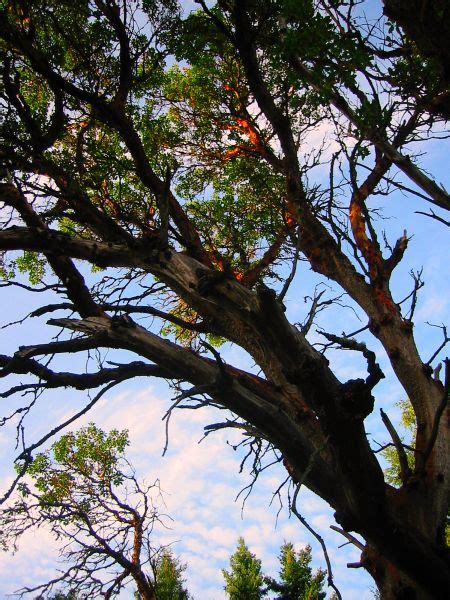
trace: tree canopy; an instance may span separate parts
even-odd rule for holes
[[[268,589],[277,593],[276,600],[320,600],[327,595],[322,591],[323,587],[325,572],[319,569],[313,574],[311,566],[311,547],[307,546],[299,551],[295,550],[294,545],[290,542],[286,542],[281,546],[279,558],[280,562],[279,581],[272,578],[265,578],[268,585]]]
[[[242,600],[247,597],[250,600],[259,600],[265,595],[264,586],[264,579],[261,562],[247,547],[243,538],[239,538],[236,550],[230,558],[230,571],[223,570],[222,573],[226,583],[225,590],[227,597],[231,600]]]
[[[175,561],[152,540],[154,526],[160,519],[156,505],[160,493],[158,483],[144,486],[139,484],[130,465],[123,455],[128,442],[127,431],[112,430],[108,434],[91,424],[75,432],[66,434],[53,444],[50,451],[38,453],[26,469],[27,478],[19,484],[19,498],[0,510],[0,544],[5,551],[15,549],[24,533],[31,528],[48,527],[55,539],[63,543],[60,551],[62,568],[53,579],[35,586],[23,587],[18,593],[22,595],[34,592],[48,593],[61,585],[68,593],[67,598],[116,597],[127,581],[133,580],[143,600],[169,599],[167,594],[156,595],[157,579],[163,580],[160,587],[167,588],[169,584],[166,572]],[[171,595],[172,599],[188,597]],[[19,463],[17,469],[23,469]]]
[[[47,339],[31,340],[0,355],[0,376],[5,379],[2,426],[16,425],[20,447],[16,486],[39,447],[118,384],[139,377],[168,379],[176,392],[174,407],[212,405],[230,412],[207,430],[237,428],[243,432],[257,465],[260,454],[271,450],[287,469],[293,486],[306,485],[333,507],[339,530],[350,540],[356,531],[363,538],[361,564],[373,576],[383,597],[445,598],[450,588],[449,557],[444,535],[450,488],[448,409],[450,367],[442,352],[450,337],[442,324],[443,340],[429,358],[414,327],[422,282],[421,262],[412,264],[410,285],[400,274],[409,256],[412,231],[387,226],[382,217],[397,209],[407,222],[416,210],[438,238],[449,224],[450,197],[426,158],[427,147],[445,154],[449,100],[447,3],[336,0],[198,0],[190,12],[174,0],[0,0],[1,219],[2,293],[13,300],[19,289],[40,301],[28,317],[41,320]],[[403,468],[399,488],[387,482],[364,424],[377,398],[377,386],[386,374],[395,378],[412,408],[416,425],[412,465],[387,411],[380,416]],[[68,388],[98,391],[63,423],[53,423],[44,437],[25,442],[24,427],[45,390]],[[229,342],[246,351],[256,366],[248,371],[223,359],[220,345]],[[355,377],[339,371],[340,350],[365,361],[367,374]],[[301,295],[308,306],[297,321],[291,315]],[[334,317],[321,322],[327,308]],[[28,321],[18,314],[17,327]]]

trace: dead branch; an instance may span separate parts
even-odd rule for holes
[[[330,528],[335,531],[339,533],[346,538],[346,539],[360,550],[362,551],[365,549],[365,545],[362,543],[354,536],[339,527],[334,525],[330,525]]]
[[[420,211],[414,211],[418,214],[421,214],[425,216],[429,217],[437,221],[442,223],[447,226],[450,227],[450,221],[449,221],[438,215],[432,210],[430,210],[430,213],[428,213]]]
[[[331,342],[338,344],[341,348],[361,352],[366,359],[367,363],[368,376],[365,381],[365,383],[370,391],[382,379],[385,377],[379,365],[376,361],[376,357],[375,353],[369,350],[363,342],[358,342],[352,338],[339,336],[323,331],[319,331],[319,333]]]
[[[296,502],[299,490],[300,490],[301,484],[299,483],[296,488],[293,497],[291,505],[291,510],[293,513],[299,520],[306,529],[316,538],[320,545],[322,549],[326,563],[327,567],[327,572],[328,576],[327,578],[328,586],[333,589],[338,599],[343,600],[339,590],[335,584],[333,578],[331,563],[326,547],[325,543],[322,537],[318,532],[313,529],[302,515],[298,511],[296,507]]]

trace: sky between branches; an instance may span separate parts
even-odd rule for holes
[[[312,543],[314,567],[324,566],[321,549],[294,518],[289,519],[286,496],[277,522],[278,500],[269,506],[271,496],[285,476],[283,468],[274,468],[262,474],[242,512],[242,497],[235,501],[240,489],[250,482],[248,471],[238,474],[241,454],[235,453],[227,442],[235,443],[236,437],[229,433],[215,433],[198,445],[204,426],[223,417],[212,411],[177,411],[171,420],[169,449],[165,457],[161,457],[165,441],[162,417],[170,405],[171,391],[162,383],[139,379],[105,396],[94,410],[70,429],[75,429],[92,420],[104,430],[129,428],[131,444],[128,455],[136,468],[138,477],[150,481],[158,477],[165,494],[167,512],[174,520],[169,531],[161,531],[159,541],[164,544],[175,541],[174,550],[187,565],[188,588],[197,600],[218,600],[225,597],[220,569],[226,567],[239,537],[243,536],[251,550],[262,559],[264,571],[275,574],[277,567],[276,555],[282,542],[288,540],[299,546]],[[383,201],[386,229],[395,239],[405,230],[414,234],[405,257],[393,279],[393,290],[404,288],[410,269],[422,265],[425,286],[420,292],[415,324],[424,358],[428,359],[442,339],[439,330],[427,325],[427,321],[436,325],[444,324],[449,315],[450,278],[446,229],[413,212],[422,208],[420,202],[398,193]],[[346,563],[358,560],[358,551],[348,547],[337,549],[344,540],[328,529],[333,522],[332,513],[323,502],[305,489],[300,493],[298,508],[326,539],[335,571],[336,582],[346,600],[372,598],[371,580],[364,572],[346,569]],[[23,539],[19,553],[14,556],[0,554],[0,596],[4,597],[19,587],[44,581],[55,573],[57,548],[44,530]],[[384,442],[389,438],[379,421],[379,408],[385,408],[394,422],[398,424],[400,414],[391,406],[403,396],[391,375],[388,363],[379,346],[370,338],[370,347],[377,352],[387,378],[376,387],[376,411],[370,416],[367,428],[373,441]],[[49,394],[34,415],[28,433],[37,437],[46,431],[50,412],[55,422],[63,422],[69,413],[63,406],[71,406],[73,412],[87,400],[85,396],[71,392],[56,391]],[[307,311],[303,297],[312,290],[315,276],[302,263],[297,284],[290,289],[289,316],[291,322],[302,321]],[[0,331],[0,352],[10,353],[12,344],[43,342],[39,320],[27,321],[18,334],[21,338],[11,339],[9,329]],[[445,144],[430,142],[422,164],[431,167],[439,182],[450,188]],[[31,297],[16,290],[9,305],[1,307],[4,323],[21,317],[41,303],[42,297]],[[343,378],[358,377],[364,373],[364,362],[350,352],[334,356],[337,375]],[[0,447],[2,455],[1,486],[3,491],[12,475],[13,449],[7,431],[0,431]],[[228,345],[221,350],[223,358],[231,363],[250,369],[252,364],[244,353]],[[350,322],[359,325],[354,313],[349,309],[339,313],[343,329],[350,330]],[[319,324],[336,323],[336,314],[333,309],[321,315]],[[184,2],[188,11],[194,2]]]

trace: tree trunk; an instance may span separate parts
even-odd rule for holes
[[[417,587],[417,583],[410,578],[372,549],[368,547],[363,553],[361,559],[361,563],[364,567],[372,576],[377,586],[381,600],[432,600],[437,597]]]
[[[84,85],[98,73],[71,74],[61,67],[34,32],[52,30],[58,3],[50,20],[28,22],[33,2],[11,3],[0,22],[0,32],[12,60],[4,73],[6,116],[13,115],[5,131],[13,133],[4,153],[13,173],[30,175],[29,192],[12,182],[2,185],[3,201],[13,210],[0,233],[0,251],[28,250],[43,253],[62,284],[70,306],[82,319],[53,319],[48,322],[84,335],[20,349],[13,357],[1,356],[2,375],[30,373],[39,379],[38,386],[89,388],[89,374],[58,373],[34,358],[103,347],[131,351],[160,369],[160,376],[198,386],[216,403],[238,415],[241,427],[280,450],[294,482],[305,484],[334,508],[337,521],[346,532],[358,532],[367,544],[360,563],[372,574],[384,598],[438,599],[450,597],[450,561],[443,536],[450,492],[450,457],[448,387],[434,378],[431,366],[422,362],[413,337],[413,325],[392,296],[388,283],[407,246],[406,232],[385,259],[375,232],[369,232],[370,210],[362,211],[364,200],[375,191],[392,163],[430,196],[434,205],[449,208],[449,195],[400,151],[407,141],[421,138],[425,121],[414,117],[411,131],[403,122],[405,109],[384,104],[384,97],[402,96],[386,75],[386,91],[377,96],[378,76],[374,79],[372,100],[356,86],[361,67],[332,83],[337,61],[322,57],[310,61],[320,44],[320,39],[298,57],[296,44],[285,43],[286,35],[296,30],[287,26],[283,7],[295,3],[239,1],[218,3],[226,21],[200,3],[221,41],[231,64],[239,64],[251,113],[256,104],[283,158],[274,156],[270,146],[261,152],[258,143],[249,149],[284,178],[282,194],[277,185],[267,208],[274,211],[289,250],[300,252],[323,281],[335,282],[367,316],[368,329],[383,346],[394,372],[414,408],[417,424],[414,471],[406,473],[398,490],[386,484],[381,468],[367,438],[363,420],[374,410],[373,389],[383,376],[374,354],[361,342],[331,334],[342,348],[360,351],[367,361],[367,377],[340,382],[325,357],[306,338],[305,330],[288,322],[279,296],[263,284],[253,286],[281,248],[272,244],[273,258],[258,259],[257,277],[245,258],[239,274],[227,273],[225,255],[220,259],[201,241],[209,239],[210,231],[197,231],[195,220],[170,190],[170,170],[165,181],[153,171],[152,160],[171,152],[165,140],[151,160],[143,140],[150,130],[140,128],[126,97],[140,98],[144,66],[133,62],[134,48],[126,36],[133,30],[104,2],[93,3],[109,23],[112,39],[117,39],[120,65],[115,96]],[[213,348],[214,359],[140,327],[129,317],[136,312],[126,306],[122,318],[105,305],[103,291],[90,290],[71,259],[150,275],[202,319],[197,333],[219,335],[248,352],[263,373],[262,378],[223,363]],[[299,155],[300,122],[289,107],[291,86],[298,80],[300,94],[309,86],[321,95],[332,117],[336,110],[350,122],[349,134],[358,136],[358,144],[372,143],[376,164],[366,182],[351,181],[349,189],[349,228],[341,224],[341,207],[330,194],[330,215],[322,214],[318,195],[306,181]],[[118,137],[117,152],[132,163],[131,189],[141,183],[146,191],[127,214],[104,193],[114,169],[104,171],[97,191],[83,175],[96,153],[74,174],[61,157],[60,145],[76,112],[71,102],[94,120],[101,133],[104,126]],[[435,62],[442,77],[436,98],[419,97],[417,107],[450,119],[450,7],[445,0],[384,0],[385,12],[403,28],[426,59]],[[61,129],[53,141],[47,139],[54,123],[40,132],[41,113],[34,119],[10,72],[16,57],[23,57],[27,66],[60,98],[61,114],[54,119]],[[36,192],[35,176],[53,180],[47,191],[59,190],[45,210],[40,201],[32,203],[27,195]],[[62,216],[84,226],[91,235],[69,235],[52,227]],[[142,598],[155,600],[155,587],[137,567],[132,572]],[[292,71],[281,87],[270,79],[264,52],[276,73],[280,63]],[[98,63],[98,54],[82,43],[80,73]],[[84,145],[81,130],[75,147],[62,144],[76,165]],[[351,161],[348,184],[358,172],[358,153],[352,158],[343,153]],[[149,215],[148,196],[154,198],[159,215],[155,222]],[[221,107],[230,82],[224,78],[217,95]],[[220,117],[220,122],[234,122],[236,107]],[[151,309],[144,294],[136,301],[139,309]],[[67,27],[66,4],[56,38]],[[352,38],[352,29],[342,35],[343,50]],[[175,315],[154,311],[172,324]],[[337,228],[328,226],[335,208]],[[299,31],[308,27],[307,19],[297,23]],[[155,87],[150,98],[160,98],[161,91]],[[362,115],[379,105],[374,117]],[[361,96],[359,113],[351,107]],[[399,54],[406,61],[409,44]],[[265,234],[255,247],[267,245]],[[171,219],[171,235],[168,239],[168,211]],[[210,123],[216,128],[216,117],[212,112]],[[43,152],[54,143],[56,152]],[[187,153],[186,166],[195,165]],[[353,68],[348,58],[342,69]],[[255,188],[255,206],[261,193]],[[32,448],[18,458],[30,457]],[[41,114],[53,110],[51,102]],[[147,220],[136,228],[136,219]],[[260,14],[267,4],[269,13]]]
[[[139,595],[142,600],[157,600],[156,592],[154,587],[148,578],[140,571],[137,575],[133,574],[133,578],[135,581]]]

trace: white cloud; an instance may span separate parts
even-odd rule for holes
[[[242,535],[251,549],[263,562],[263,569],[274,576],[278,570],[277,557],[280,545],[286,540],[292,541],[297,548],[309,543],[313,546],[314,567],[323,566],[324,562],[318,545],[294,519],[289,520],[286,505],[277,519],[278,504],[269,505],[271,494],[285,476],[284,470],[280,468],[262,474],[242,511],[242,501],[235,502],[236,495],[250,480],[248,475],[239,475],[240,455],[225,444],[233,438],[234,432],[222,432],[209,436],[200,444],[202,426],[217,419],[217,411],[178,411],[171,417],[169,449],[165,458],[161,456],[165,441],[164,426],[161,419],[170,404],[167,400],[167,390],[158,385],[139,392],[130,390],[102,399],[92,412],[83,419],[83,424],[93,421],[106,430],[129,428],[131,442],[128,455],[137,470],[137,476],[150,482],[159,477],[166,506],[165,511],[174,519],[167,531],[158,527],[155,531],[155,544],[175,543],[173,549],[188,566],[186,573],[189,589],[197,600],[224,600],[222,569],[228,567],[230,555],[234,552],[238,537]],[[17,556],[0,555],[0,597],[22,585],[47,579],[55,573],[57,552],[48,534],[30,533]],[[298,508],[311,522],[320,527],[322,535],[330,539],[328,526],[332,521],[331,511],[324,502],[305,489],[299,495]],[[351,589],[367,586],[368,578],[362,577],[359,571],[355,579],[363,582],[362,586],[354,581],[355,575],[345,570],[345,562],[357,560],[354,551],[348,559],[349,549],[336,552],[335,547],[343,541],[332,532],[330,554],[338,559],[339,575],[345,598],[351,598]],[[120,597],[127,600],[132,595],[124,593]],[[358,600],[364,597],[358,591]],[[25,568],[32,563],[33,569]]]
[[[447,295],[442,293],[442,289],[439,293],[436,289],[433,294],[428,295],[417,311],[415,316],[416,320],[426,321],[430,321],[434,323],[439,322],[444,317],[448,304],[448,299]]]

